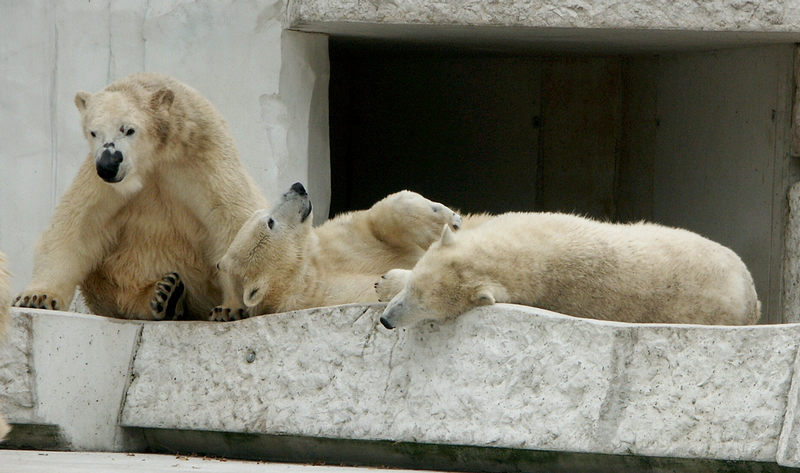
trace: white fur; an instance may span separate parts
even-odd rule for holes
[[[225,288],[223,304],[210,315],[213,320],[226,320],[252,315],[355,302],[377,302],[374,284],[382,273],[392,268],[411,268],[437,237],[443,225],[460,226],[461,218],[448,208],[409,191],[398,192],[383,199],[367,210],[347,213],[330,220],[318,228],[312,228],[310,217],[301,222],[300,217],[309,204],[307,196],[300,196],[290,190],[275,208],[256,212],[243,226],[220,263],[220,276]],[[272,230],[267,224],[271,218],[274,222]]]
[[[570,215],[550,213],[509,213],[497,217],[471,230],[454,233],[446,229],[410,273],[396,273],[394,285],[405,280],[405,287],[389,303],[383,317],[387,326],[409,326],[423,319],[442,319],[458,315],[476,306],[504,302],[529,305],[576,316],[631,322],[655,322],[741,325],[756,323],[760,315],[760,307],[751,275],[739,257],[731,250],[689,231],[645,223],[627,224],[610,224]]]
[[[62,198],[36,249],[32,282],[16,299],[15,305],[59,309],[69,307],[76,285],[80,285],[90,309],[97,314],[126,318],[150,319],[164,317],[152,307],[165,275],[176,271],[185,286],[185,305],[189,318],[207,314],[221,300],[221,291],[213,268],[230,244],[239,228],[254,210],[267,205],[242,166],[227,124],[211,104],[195,90],[166,76],[144,73],[119,80],[96,94],[78,92],[75,99],[90,151],[72,184]],[[115,176],[119,182],[106,182],[99,177],[96,165],[108,143],[124,157]]]

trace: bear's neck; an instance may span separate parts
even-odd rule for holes
[[[277,312],[283,312],[308,308],[316,306],[319,295],[324,292],[323,283],[323,270],[319,267],[318,248],[316,239],[313,235],[303,253],[304,257],[298,263],[296,272],[291,277],[283,278],[280,285],[274,285],[264,303]]]

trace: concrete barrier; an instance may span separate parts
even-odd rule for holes
[[[794,382],[800,324],[736,327],[626,324],[575,318],[527,307],[503,305],[475,310],[449,323],[427,323],[405,330],[387,331],[377,321],[383,305],[350,305],[263,316],[232,323],[180,322],[126,322],[100,317],[39,310],[14,310],[10,342],[0,350],[0,402],[12,423],[58,426],[64,449],[120,451],[160,447],[259,458],[259,448],[271,448],[256,439],[279,439],[285,452],[304,442],[315,452],[345,451],[344,444],[319,445],[336,440],[354,442],[362,456],[352,462],[379,462],[387,444],[502,449],[510,451],[749,462],[800,467],[796,438],[798,387]],[[236,449],[237,440],[250,449],[248,453]]]

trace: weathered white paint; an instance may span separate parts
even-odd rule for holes
[[[3,40],[0,45],[0,111],[0,220],[0,251],[7,253],[15,291],[21,290],[30,279],[34,244],[47,223],[59,196],[67,189],[88,149],[81,132],[73,99],[77,90],[96,92],[112,81],[138,71],[164,72],[194,87],[210,99],[228,121],[244,164],[268,199],[275,198],[297,179],[306,182],[313,195],[317,218],[326,218],[330,187],[325,170],[328,161],[327,130],[327,36],[285,32],[281,25],[283,3],[276,0],[201,2],[174,0],[154,2],[105,0],[89,2],[36,0],[5,3],[0,21]],[[264,107],[264,97],[282,113],[277,115]]]

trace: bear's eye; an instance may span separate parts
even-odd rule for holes
[[[273,218],[270,217],[267,223],[269,229],[273,229],[274,225],[275,222]]]
[[[96,133],[94,131],[90,131],[90,134],[93,138],[96,137]]]
[[[132,128],[129,128],[125,134],[126,136],[130,136],[134,134],[135,132],[136,131]]]
[[[216,265],[216,269],[219,270],[220,270],[220,265],[218,262]]]

